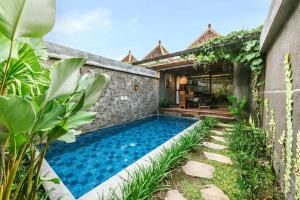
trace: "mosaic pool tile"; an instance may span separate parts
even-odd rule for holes
[[[76,198],[78,198],[102,183],[142,157],[180,132],[195,122],[195,120],[191,119],[166,116],[161,115],[150,117],[132,122],[102,129],[78,136],[75,143],[67,144],[63,142],[55,142],[50,148],[46,156],[46,159],[62,181],[68,188]]]

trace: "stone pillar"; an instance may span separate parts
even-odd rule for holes
[[[240,65],[235,63],[233,69],[233,95],[236,97],[240,99],[241,98],[244,96],[248,99],[248,103],[249,101],[251,88],[250,90],[250,77],[251,75],[250,68],[247,66]]]

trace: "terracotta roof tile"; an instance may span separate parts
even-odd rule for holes
[[[208,29],[193,42],[193,43],[189,45],[188,49],[193,47],[198,46],[203,43],[212,38],[221,36],[221,35],[212,29],[211,24],[209,24],[208,27]]]
[[[133,56],[133,55],[130,50],[129,51],[128,55],[121,60],[123,62],[131,64],[131,63],[139,61]]]
[[[160,56],[165,55],[170,53],[162,46],[161,41],[159,41],[157,46],[149,53],[147,54],[143,60],[145,60]]]

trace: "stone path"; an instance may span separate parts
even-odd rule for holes
[[[222,136],[224,135],[223,131],[216,130],[212,130],[211,132],[217,135]]]
[[[213,185],[210,185],[205,188],[201,190],[202,196],[204,200],[229,200],[229,198],[225,195],[223,191],[217,187]]]
[[[188,161],[182,168],[185,174],[196,177],[203,178],[212,179],[213,177],[213,172],[214,174],[215,169],[214,167],[207,164],[194,161]]]
[[[224,128],[233,128],[234,126],[230,124],[218,123],[218,125]]]
[[[217,141],[221,142],[226,143],[226,141],[224,137],[216,136],[212,136],[210,137]]]
[[[204,146],[211,149],[220,150],[226,149],[227,147],[223,145],[213,143],[209,142],[204,142],[202,143],[203,145]]]
[[[215,167],[207,164],[195,161],[188,161],[182,168],[185,174],[195,177],[210,179],[214,178]],[[223,127],[223,130],[211,130],[215,135],[211,136],[212,139],[221,142],[225,145],[218,144],[211,142],[203,142],[201,145],[210,149],[217,150],[223,150],[227,148],[226,143],[224,136],[224,131],[231,131],[234,126],[226,124],[220,123],[219,122],[219,126]],[[204,200],[230,200],[221,189],[214,185],[206,185],[201,191],[202,196]],[[209,160],[211,160],[226,164],[232,164],[231,159],[227,156],[216,153],[208,152],[204,152],[204,156]],[[188,200],[177,190],[171,190],[167,192],[165,200]]]
[[[223,163],[228,164],[232,164],[232,162],[230,158],[226,156],[219,154],[207,152],[204,152],[204,154],[207,159]]]
[[[183,194],[180,194],[178,190],[170,190],[169,192],[168,190],[167,197],[166,195],[165,200],[188,200],[181,195]]]

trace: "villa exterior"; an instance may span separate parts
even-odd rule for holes
[[[183,113],[197,117],[202,114],[204,116],[211,114],[218,117],[222,116],[225,119],[232,119],[230,115],[226,110],[228,103],[227,96],[234,95],[238,97],[246,96],[250,102],[250,72],[248,66],[239,66],[233,63],[211,63],[208,67],[198,66],[194,66],[194,59],[191,57],[186,58],[185,55],[186,52],[192,51],[210,39],[221,36],[218,32],[213,29],[211,24],[209,24],[206,30],[195,40],[189,44],[187,48],[182,51],[173,53],[169,53],[165,47],[163,46],[161,41],[159,41],[157,46],[151,51],[140,61],[132,62],[133,65],[139,65],[156,71],[159,76],[159,100],[168,99],[172,99],[174,109],[167,111],[171,111],[174,113]],[[217,109],[222,109],[224,112],[213,112]],[[125,57],[130,57],[131,53]]]

